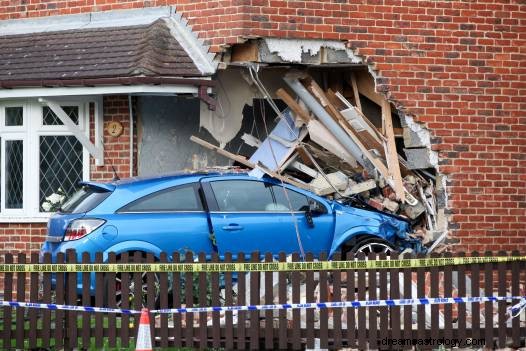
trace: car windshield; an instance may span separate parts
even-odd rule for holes
[[[61,207],[59,212],[64,213],[81,213],[90,211],[98,205],[112,193],[102,189],[88,186],[84,186],[71,196]]]

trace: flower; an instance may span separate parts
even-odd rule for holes
[[[66,197],[65,194],[61,188],[58,188],[56,193],[53,193],[45,198],[45,200],[41,205],[42,210],[45,212],[55,212],[59,210]]]

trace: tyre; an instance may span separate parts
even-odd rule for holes
[[[158,273],[151,273],[141,272],[139,282],[141,288],[136,288],[137,280],[135,277],[136,273],[121,272],[115,274],[115,281],[114,285],[115,297],[114,296],[116,308],[123,308],[125,307],[129,309],[148,307],[148,277],[150,274],[153,279],[153,283],[152,285],[154,290],[153,294],[154,304],[156,308],[159,306],[160,294],[160,279]],[[117,263],[146,263],[146,254],[142,255],[138,262],[133,259],[133,253],[129,254],[130,259],[125,262],[123,262],[118,258]],[[106,288],[109,283],[106,279]],[[137,302],[138,299],[141,303]]]
[[[362,239],[357,242],[351,247],[349,248],[348,252],[355,254],[362,252],[367,256],[370,253],[374,253],[378,254],[380,253],[384,253],[389,256],[391,252],[395,252],[396,250],[390,243],[382,239],[373,237],[368,237]]]

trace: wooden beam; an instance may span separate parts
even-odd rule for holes
[[[367,158],[386,180],[389,180],[389,173],[387,167],[366,148],[354,132],[349,124],[337,109],[331,104],[323,91],[315,81],[311,79],[307,83],[307,89],[311,91],[318,99],[321,105],[326,109],[329,114],[351,138],[359,148],[363,155]]]
[[[265,173],[277,179],[295,186],[306,190],[311,191],[311,188],[307,184],[301,183],[288,177],[279,174],[271,170],[266,167],[260,162],[257,164],[252,163],[243,156],[237,155],[222,149],[210,143],[195,136],[191,136],[190,140],[208,149],[216,151],[217,153],[230,159],[238,162],[250,168],[259,168]]]
[[[352,87],[357,108],[361,113],[362,111],[361,102],[360,100],[359,93],[357,85],[355,73],[353,72],[351,72],[351,81]]]
[[[254,41],[247,41],[247,42],[239,44],[234,45],[231,50],[231,62],[259,62],[259,49],[257,43]]]
[[[382,109],[382,115],[385,127],[385,135],[387,139],[385,144],[386,148],[385,153],[390,177],[393,181],[393,189],[395,192],[398,199],[405,202],[405,194],[398,158],[398,154],[396,150],[396,146],[392,120],[390,103],[386,100],[384,100],[381,105]]]
[[[303,107],[298,104],[294,98],[290,95],[282,88],[281,88],[276,91],[276,95],[287,104],[290,109],[294,112],[294,114],[302,120],[307,124],[308,124],[311,119],[308,112]]]
[[[373,77],[366,71],[357,72],[356,77],[357,85],[359,93],[363,95],[380,106],[382,106],[382,101],[386,99],[379,93],[375,92],[375,85]]]

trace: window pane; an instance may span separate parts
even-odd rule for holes
[[[66,199],[73,194],[79,186],[78,183],[82,180],[83,168],[83,162],[82,158],[83,152],[82,144],[73,136],[40,136],[40,210],[43,211],[42,204],[47,200],[45,199],[53,194],[65,195]]]
[[[238,212],[245,211],[274,211],[275,205],[269,187],[266,187],[263,182],[253,181],[233,180],[235,181],[222,181],[212,182],[211,185],[217,201],[220,211],[234,211]]]
[[[23,107],[6,107],[5,110],[5,125],[8,126],[22,126],[23,124]]]
[[[48,106],[43,106],[43,125],[63,125],[62,121],[55,114]],[[61,106],[65,113],[72,119],[75,124],[78,124],[79,116],[79,110],[78,106]]]
[[[170,189],[158,192],[136,201],[119,211],[121,212],[151,212],[174,211],[201,211],[203,208],[193,185]]]
[[[75,193],[61,205],[60,213],[81,213],[90,211],[104,201],[113,192],[101,190],[93,187],[88,186],[84,186]]]
[[[23,208],[23,140],[9,140],[5,142],[5,174],[6,204],[6,208],[12,209]]]
[[[276,200],[276,211],[285,211],[290,210],[290,206],[291,204],[293,211],[307,211],[309,207],[308,201],[308,197],[304,195],[294,191],[292,191],[280,186],[272,186],[273,190]],[[285,195],[284,191],[286,191],[288,196],[288,200]],[[290,199],[290,205],[289,204]]]

